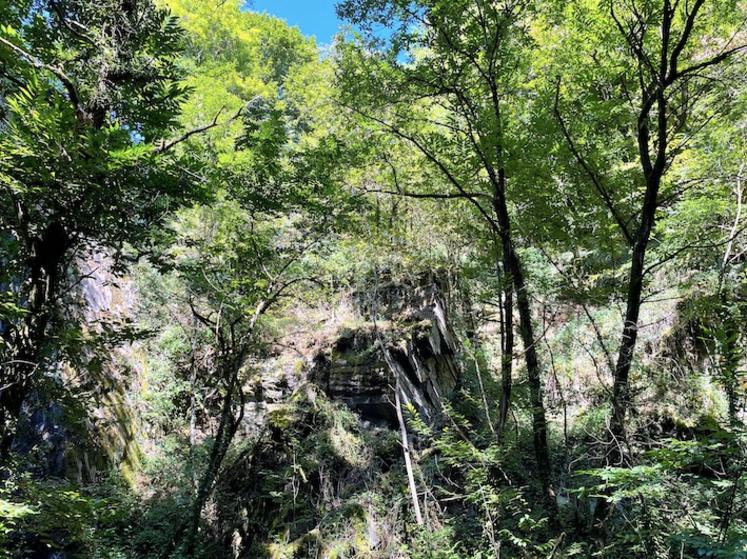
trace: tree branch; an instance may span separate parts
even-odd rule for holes
[[[557,82],[554,106],[554,113],[560,125],[564,137],[574,157],[592,181],[592,183],[608,209],[617,223],[628,244],[632,246],[634,242],[633,238],[627,227],[626,223],[622,218],[615,207],[612,198],[603,186],[599,179],[578,150],[563,119],[559,109],[560,77]]]
[[[674,74],[670,77],[672,82],[680,78],[711,66],[716,65],[724,61],[731,56],[747,49],[747,45],[740,45],[727,50],[726,50],[711,58],[696,64]]]
[[[695,0],[691,11],[687,15],[685,26],[679,40],[672,51],[669,64],[669,78],[672,82],[678,74],[677,66],[679,58],[687,43],[692,32],[698,12],[706,0]]]
[[[711,243],[689,243],[683,246],[669,254],[664,256],[656,262],[652,263],[649,267],[644,270],[643,275],[647,275],[655,269],[690,249],[702,249],[717,248],[728,244],[732,242],[742,234],[747,229],[747,225],[732,232],[727,238]]]
[[[224,121],[219,124],[218,120],[224,109],[224,107],[221,108],[210,123],[208,124],[197,127],[188,131],[181,136],[168,142],[162,140],[154,150],[154,154],[161,154],[168,151],[177,145],[187,140],[192,136],[203,133],[218,126],[224,126],[231,123],[239,118],[242,114],[244,110],[243,105],[233,116]]]
[[[476,207],[479,212],[488,222],[493,229],[499,230],[498,226],[485,209],[475,198],[469,197],[467,192],[459,181],[442,161],[437,157],[419,140],[415,137],[404,132],[395,126],[381,119],[365,113],[354,107],[347,106],[345,107],[363,117],[377,123],[401,139],[411,143],[432,163],[439,169],[450,183],[468,200]]]
[[[66,74],[62,68],[48,64],[44,62],[27,51],[4,38],[0,36],[0,44],[4,45],[19,55],[28,62],[35,68],[45,70],[51,73],[62,83],[68,94],[70,102],[72,103],[79,117],[85,116],[85,112],[82,107],[81,100],[76,87],[72,79]]]
[[[363,194],[382,194],[406,197],[421,199],[468,199],[476,197],[483,197],[490,200],[490,196],[484,193],[469,192],[447,193],[420,193],[405,191],[391,191],[376,189],[378,190],[363,190]]]

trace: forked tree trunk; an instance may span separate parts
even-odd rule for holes
[[[720,52],[708,58],[691,61],[689,67],[680,68],[681,59],[690,41],[705,0],[697,0],[683,7],[683,23],[678,38],[674,34],[679,2],[663,1],[659,31],[660,45],[656,45],[657,57],[647,55],[645,35],[638,30],[653,27],[651,22],[633,9],[635,20],[628,26],[616,17],[614,1],[609,4],[611,15],[630,48],[639,69],[639,79],[642,86],[641,101],[636,127],[639,160],[645,181],[646,192],[640,214],[640,221],[636,234],[632,239],[633,248],[626,303],[626,310],[617,362],[615,368],[611,428],[613,443],[612,455],[619,454],[616,462],[625,463],[626,421],[630,403],[629,375],[636,345],[644,277],[646,273],[645,260],[659,205],[658,197],[663,176],[677,153],[669,148],[677,133],[684,129],[687,119],[693,112],[695,100],[687,100],[678,107],[672,101],[672,89],[684,79],[698,76],[701,70],[718,65],[742,51],[744,47],[725,48]],[[676,122],[671,122],[670,103],[681,116]]]
[[[650,133],[648,121],[653,102],[645,105],[646,109],[640,113],[638,124],[638,146],[646,187],[639,226],[634,238],[626,301],[626,309],[617,362],[615,367],[611,424],[610,428],[613,439],[613,446],[610,454],[612,461],[622,465],[626,460],[626,418],[630,403],[629,376],[637,340],[644,279],[646,273],[645,259],[652,232],[655,225],[660,186],[667,162],[667,102],[662,85],[656,94],[657,120],[656,132],[658,143],[655,161],[650,160]]]

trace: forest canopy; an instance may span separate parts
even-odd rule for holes
[[[241,0],[0,0],[0,558],[169,558],[374,559],[747,558],[747,58],[747,4],[741,0],[339,0],[339,33],[327,45]]]

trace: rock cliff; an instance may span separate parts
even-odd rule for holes
[[[361,293],[354,295],[362,320],[358,326],[341,328],[334,343],[314,356],[311,377],[333,400],[342,401],[359,413],[365,421],[394,425],[396,418],[393,403],[395,386],[399,380],[403,404],[412,404],[424,420],[429,423],[436,421],[441,407],[442,398],[450,396],[459,383],[460,373],[455,357],[458,350],[453,332],[448,322],[446,305],[437,282],[430,282],[424,285],[390,284],[377,290],[377,300],[373,301]]]

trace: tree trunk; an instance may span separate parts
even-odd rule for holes
[[[232,412],[234,390],[242,390],[238,383],[238,367],[234,367],[235,371],[232,375],[222,404],[221,417],[207,467],[200,481],[186,530],[184,550],[186,557],[192,557],[194,553],[201,514],[210,495],[224,459],[243,416],[243,401],[240,409],[238,418],[234,418]]]
[[[667,105],[663,87],[656,93],[657,105],[657,136],[658,142],[656,158],[652,165],[649,152],[650,134],[648,124],[649,112],[640,113],[638,125],[638,137],[639,153],[646,184],[646,190],[641,212],[641,220],[634,240],[626,303],[626,310],[619,350],[614,376],[612,415],[610,430],[613,438],[612,456],[614,461],[622,464],[625,460],[624,446],[626,442],[625,426],[627,413],[630,403],[629,376],[638,334],[638,326],[645,272],[645,258],[650,239],[655,223],[658,206],[658,195],[667,160],[666,144],[667,140]]]
[[[512,274],[517,296],[517,305],[520,321],[520,333],[524,348],[532,410],[533,438],[534,449],[536,457],[538,473],[545,495],[550,495],[551,468],[547,438],[547,425],[543,397],[541,370],[536,350],[536,341],[531,316],[530,300],[526,288],[523,273],[517,256],[512,251]]]
[[[514,337],[513,328],[513,290],[512,281],[509,271],[510,264],[507,257],[511,250],[510,245],[510,239],[504,239],[503,244],[502,269],[501,279],[503,284],[502,289],[502,297],[500,310],[501,320],[501,351],[501,397],[499,407],[499,416],[497,430],[497,437],[501,438],[505,429],[511,402]]]
[[[536,350],[536,343],[532,321],[530,297],[527,290],[522,266],[514,248],[511,236],[510,220],[505,195],[505,172],[500,168],[498,184],[492,201],[499,228],[504,253],[503,258],[515,292],[520,325],[520,333],[523,345],[530,393],[530,403],[532,407],[533,443],[537,466],[537,473],[542,485],[544,495],[549,498],[551,485],[551,465],[547,437],[547,424],[543,399],[541,369]]]
[[[424,523],[421,511],[414,474],[411,457],[411,453],[406,425],[402,411],[399,376],[396,369],[390,365],[390,368],[397,377],[395,389],[395,407],[401,435],[401,441],[410,491],[413,504],[413,509],[417,524],[421,527]],[[381,348],[383,352],[388,355],[386,348]]]
[[[64,256],[70,245],[68,235],[61,224],[53,222],[46,229],[41,238],[28,241],[29,257],[28,267],[29,273],[29,285],[26,309],[27,313],[17,328],[9,327],[5,334],[6,342],[11,349],[8,361],[0,374],[0,384],[3,388],[0,392],[0,429],[2,430],[0,444],[0,462],[4,462],[8,457],[15,435],[15,424],[20,415],[22,406],[31,389],[37,369],[41,366],[42,352],[51,316],[50,304],[57,298],[59,276]]]
[[[626,311],[617,362],[614,373],[613,402],[613,412],[611,424],[611,432],[621,445],[624,440],[626,416],[630,402],[629,385],[629,375],[638,333],[638,323],[640,311],[643,283],[645,255],[648,239],[643,242],[639,239],[634,245],[626,304]]]
[[[743,354],[738,343],[740,335],[739,322],[739,316],[734,316],[729,304],[729,298],[724,282],[730,264],[733,242],[738,232],[742,214],[742,198],[743,194],[742,177],[745,167],[744,161],[737,172],[735,191],[737,209],[735,219],[729,234],[729,240],[725,250],[719,275],[718,288],[718,296],[720,309],[718,315],[720,326],[722,330],[721,335],[723,339],[721,351],[721,375],[727,397],[729,424],[733,427],[737,427],[741,424],[738,412],[739,396],[739,369]]]

